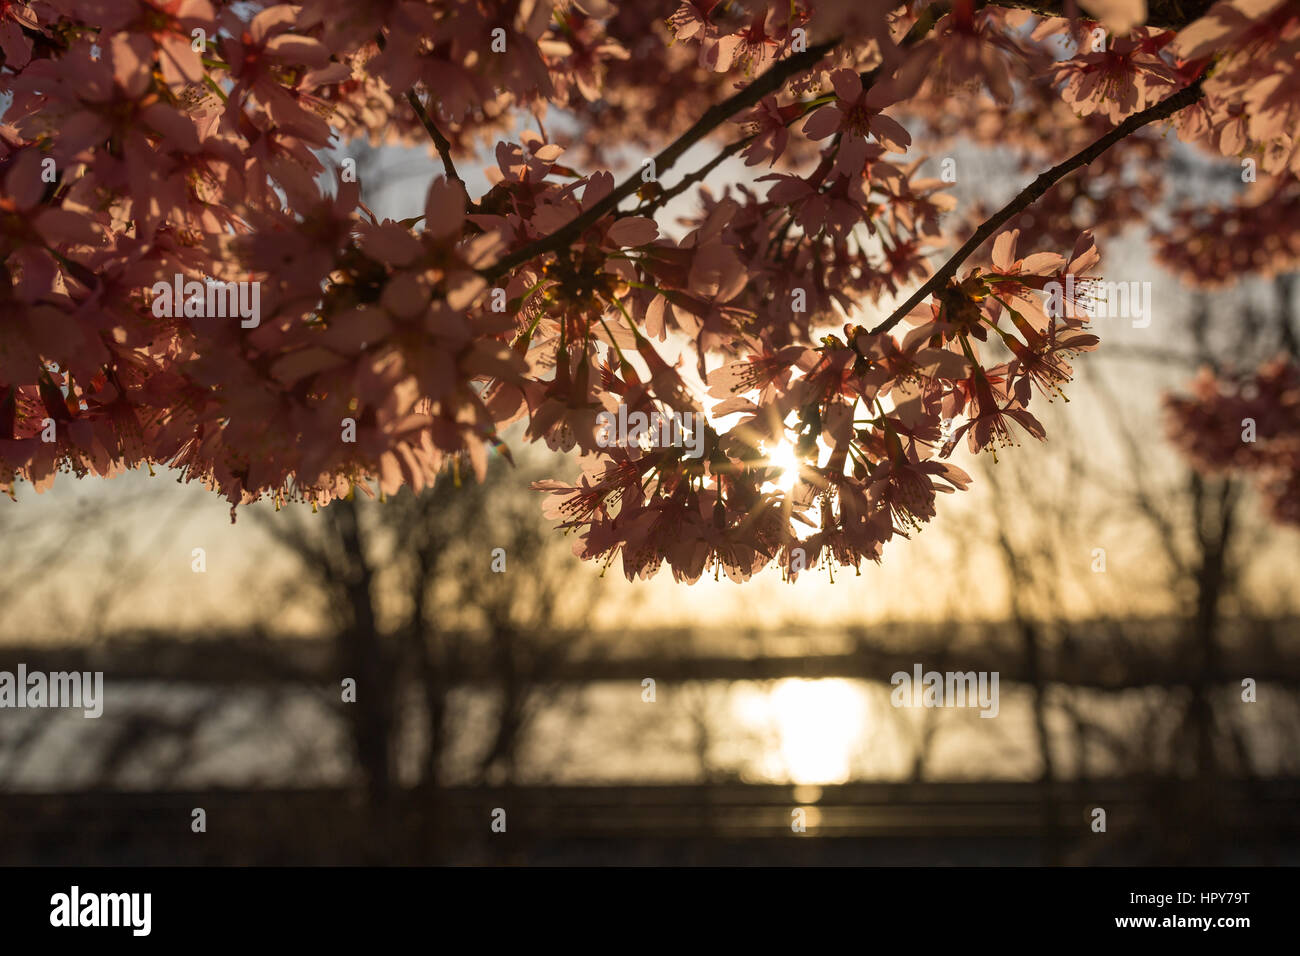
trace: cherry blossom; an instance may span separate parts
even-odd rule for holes
[[[954,457],[1046,438],[1040,403],[1060,396],[1100,336],[1053,291],[1085,300],[1101,266],[1096,241],[1147,220],[1158,258],[1187,282],[1208,285],[1292,269],[1300,258],[1297,207],[1300,12],[1287,0],[1222,0],[1197,19],[1123,0],[1059,6],[1054,17],[1027,3],[691,0],[667,8],[602,0],[379,0],[285,4],[198,0],[34,0],[0,4],[0,301],[0,481],[48,487],[58,473],[106,477],[136,468],[171,469],[239,506],[261,498],[317,504],[476,474],[518,442],[543,442],[577,457],[581,477],[540,483],[542,502],[585,557],[641,579],[665,570],[686,583],[710,574],[743,581],[771,566],[788,576],[884,560],[890,543],[943,518],[938,499],[972,483]],[[1295,520],[1294,360],[1195,384],[1192,396],[1171,399],[1172,435],[1197,463],[1250,470],[1283,520]],[[402,219],[380,220],[344,159],[361,142],[424,146],[436,175]],[[1007,149],[1029,186],[1007,207],[960,202],[934,164],[957,137]],[[1168,128],[1212,161],[1259,172],[1221,204],[1172,199],[1167,217],[1149,214],[1170,193],[1160,171],[1174,148]],[[693,445],[602,443],[598,416],[616,410],[691,417]],[[204,294],[256,287],[256,314],[208,313]],[[1248,410],[1260,421],[1260,441],[1230,454],[1226,422]]]

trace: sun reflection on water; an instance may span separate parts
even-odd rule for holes
[[[841,679],[783,679],[767,690],[756,688],[736,697],[736,718],[755,731],[770,730],[773,743],[761,758],[757,769],[771,780],[785,780],[797,784],[834,784],[850,779],[853,759],[865,734],[868,709],[866,689],[850,681]]]

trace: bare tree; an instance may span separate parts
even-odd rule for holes
[[[406,491],[387,501],[370,501],[356,494],[316,513],[266,514],[261,520],[274,539],[295,555],[331,623],[340,676],[357,679],[356,702],[340,704],[352,730],[356,756],[372,806],[385,807],[401,785],[433,790],[447,782],[445,760],[457,729],[453,689],[467,685],[491,692],[495,716],[472,776],[482,781],[512,782],[518,776],[521,747],[558,667],[583,643],[583,627],[594,598],[594,574],[581,566],[539,512],[529,481],[543,475],[540,463],[532,457],[517,469],[495,460],[485,482],[460,481],[453,473],[419,495]],[[414,762],[400,757],[412,745],[420,751]],[[413,779],[403,777],[402,764],[414,765]]]

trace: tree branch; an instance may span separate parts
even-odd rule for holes
[[[708,162],[685,176],[674,186],[655,195],[647,205],[634,209],[627,214],[641,216],[648,215],[658,209],[693,185],[703,180],[725,160],[739,152],[755,138],[752,134],[731,142]]]
[[[1157,104],[1131,116],[1121,124],[1066,160],[1040,175],[1025,189],[983,223],[952,257],[884,321],[871,330],[872,334],[888,331],[908,313],[952,278],[961,264],[1005,223],[1030,205],[1071,172],[1090,163],[1113,145],[1149,123],[1166,118],[1196,101],[1203,95],[1202,86],[1204,79],[1203,74],[1188,86]]]
[[[686,176],[673,187],[656,195],[646,204],[628,213],[630,215],[646,215],[662,206],[667,202],[707,176],[726,159],[742,150],[756,137],[754,133],[729,143],[719,154],[704,165]],[[905,36],[899,43],[899,50],[906,50],[918,43],[951,8],[951,3],[946,0],[938,0],[926,7]],[[882,67],[878,66],[858,74],[864,91],[870,89],[881,75]],[[810,103],[802,112],[785,124],[789,128],[817,107]]]
[[[430,115],[413,90],[407,90],[406,98],[419,119],[430,136],[439,154],[448,177],[460,183],[464,187],[463,181],[457,172],[450,154],[451,147],[450,143],[438,128]]]
[[[838,43],[840,39],[836,38],[811,47],[776,64],[749,85],[725,100],[711,107],[686,131],[654,158],[656,174],[667,170],[690,148],[735,114],[758,103],[763,97],[780,89],[788,78],[814,66]],[[588,227],[617,207],[618,203],[638,189],[642,181],[639,172],[631,175],[599,202],[554,232],[508,255],[481,273],[491,280],[530,259],[567,246]]]
[[[467,188],[458,173],[451,157],[451,143],[442,133],[413,89],[406,90],[405,97],[433,142],[439,154],[448,178],[459,183],[469,199]],[[386,48],[386,39],[382,32],[376,33],[376,42],[381,52]]]

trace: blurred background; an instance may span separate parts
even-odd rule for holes
[[[1102,319],[1100,351],[1081,357],[1069,402],[1038,408],[1050,438],[987,458],[953,457],[976,479],[971,491],[945,498],[923,533],[887,545],[884,565],[784,582],[774,570],[747,584],[637,582],[577,561],[528,483],[577,473],[575,461],[514,443],[515,465],[495,459],[485,484],[447,478],[429,493],[308,508],[242,507],[234,524],[223,502],[161,470],[97,482],[61,478],[51,491],[0,504],[0,671],[103,671],[106,704],[99,720],[62,710],[0,710],[0,863],[1211,864],[1300,862],[1300,561],[1300,533],[1271,527],[1245,479],[1198,476],[1164,441],[1159,399],[1205,363],[1249,365],[1298,329],[1293,276],[1196,295],[1153,267],[1140,233],[1102,243],[1106,279],[1154,283],[1151,326]],[[436,167],[425,151],[352,146],[371,207],[382,216],[410,216]],[[891,674],[922,670],[999,672],[1001,695],[996,719],[971,708],[894,708]],[[996,150],[962,151],[957,197],[970,203],[1017,189]],[[717,190],[754,174],[729,160],[707,180]],[[1188,158],[1171,172],[1194,190],[1201,174]],[[206,833],[193,830],[195,808],[204,809]]]

